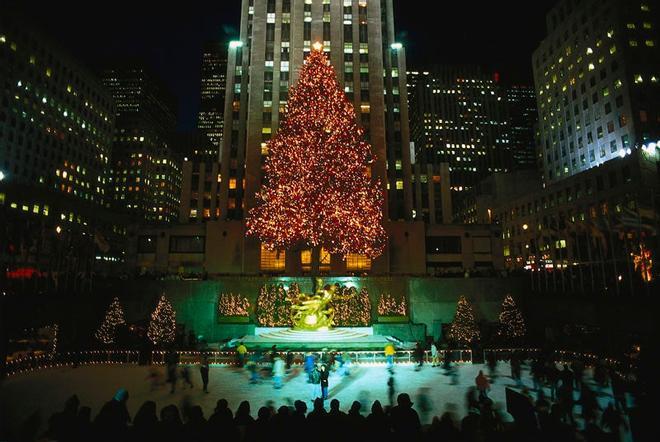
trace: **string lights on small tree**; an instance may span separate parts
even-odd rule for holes
[[[334,310],[334,321],[336,326],[369,326],[371,323],[371,303],[367,289],[363,288],[358,292],[355,287],[340,286],[336,291],[336,295],[332,303]]]
[[[480,332],[476,322],[472,306],[464,296],[461,296],[457,304],[456,313],[448,334],[448,339],[462,345],[467,345],[480,339]]]
[[[236,295],[230,293],[228,294],[221,294],[218,303],[218,313],[222,316],[249,316],[249,312],[250,304],[247,298],[238,294]]]
[[[256,302],[256,320],[258,325],[267,327],[286,326],[291,326],[290,308],[291,304],[289,300],[290,296],[297,296],[300,292],[298,285],[294,283],[289,288],[288,293],[282,284],[272,284],[262,286]]]
[[[521,338],[526,334],[526,327],[523,315],[511,295],[507,295],[502,304],[502,310],[499,316],[499,324],[498,335],[506,339],[511,340]]]
[[[298,82],[290,91],[286,112],[276,136],[268,142],[264,184],[256,197],[256,206],[250,209],[246,220],[247,234],[259,238],[270,250],[283,250],[302,245],[321,246],[330,253],[345,257],[349,253],[363,254],[373,259],[381,254],[386,244],[386,235],[383,225],[383,190],[380,182],[371,180],[371,164],[375,161],[370,146],[364,139],[364,130],[358,124],[352,103],[347,99],[320,44],[315,44],[314,49],[306,59],[301,69]]]
[[[385,293],[380,296],[378,303],[378,312],[379,316],[406,316],[406,301],[405,296],[398,300],[395,297],[388,293]]]
[[[115,297],[109,307],[107,311],[104,319],[100,326],[95,333],[95,338],[102,343],[107,345],[115,342],[118,327],[125,324],[124,312],[118,297]]]
[[[163,295],[162,295],[155,310],[154,311],[151,316],[151,320],[148,327],[147,336],[154,345],[163,345],[173,343],[176,337],[176,314],[169,300]]]

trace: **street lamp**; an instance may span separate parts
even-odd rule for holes
[[[4,172],[0,170],[0,181],[3,181],[6,175],[5,176]]]

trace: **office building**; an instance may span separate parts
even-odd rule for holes
[[[423,189],[425,183],[444,183],[450,187],[453,205],[458,204],[463,193],[468,191],[482,179],[493,173],[510,171],[513,166],[513,157],[506,103],[506,94],[492,76],[476,66],[440,66],[431,71],[412,71],[408,73],[411,132],[415,150],[415,185]],[[424,221],[439,222],[440,216],[428,217],[422,204]],[[449,176],[447,180],[442,179],[446,172],[441,164],[448,164]]]
[[[505,93],[508,119],[509,137],[513,159],[512,164],[512,170],[537,169],[538,165],[536,154],[537,147],[535,135],[535,128],[538,117],[538,113],[536,105],[536,95],[533,87],[521,85],[513,85],[506,88]]]
[[[364,129],[376,158],[371,169],[372,177],[381,181],[386,198],[384,212],[391,221],[412,220],[413,214],[404,48],[394,40],[393,1],[351,0],[336,1],[322,0],[244,0],[242,4],[240,38],[229,44],[228,68],[219,206],[222,220],[243,220],[247,212],[255,203],[255,196],[261,186],[263,161],[266,154],[265,144],[277,130],[285,108],[289,86],[294,84],[303,61],[315,42],[321,42],[349,99],[353,102],[360,123]],[[285,252],[275,254],[262,249],[258,241],[248,237],[244,242],[244,268],[246,272],[256,272],[279,266],[287,260]],[[339,260],[338,265],[355,262],[358,268],[369,270],[372,263],[363,256],[345,261]],[[387,253],[374,264],[384,272],[391,264]],[[307,256],[295,257],[291,251],[288,259],[293,267]]]
[[[660,120],[657,103],[660,99],[660,59],[657,36],[657,11],[651,9],[658,3],[621,0],[587,1],[564,0],[559,2],[547,15],[547,36],[535,51],[532,58],[539,113],[540,149],[543,176],[546,183],[553,183],[600,165],[615,158],[626,155],[649,140],[654,141],[658,139]]]
[[[175,127],[174,103],[160,83],[146,68],[135,65],[108,69],[103,72],[102,81],[111,93],[116,105],[116,125],[112,153],[112,168],[111,187],[115,207],[130,214],[137,222],[148,222],[167,223],[178,219],[181,183],[181,170],[180,159],[174,151],[172,138]]]
[[[110,159],[115,118],[114,100],[96,77],[65,51],[55,45],[26,19],[7,12],[0,15],[0,82],[3,86],[0,96],[0,220],[0,263],[16,277],[49,277],[51,282],[60,275],[73,272],[79,275],[101,274],[106,264],[119,263],[125,258],[126,221],[107,210],[110,200],[107,187],[110,175]]]
[[[227,43],[218,41],[211,41],[204,44],[202,54],[201,77],[201,86],[200,90],[201,100],[197,126],[198,130],[206,135],[214,148],[215,161],[219,161],[222,144],[224,117],[224,108],[226,84],[227,62]]]

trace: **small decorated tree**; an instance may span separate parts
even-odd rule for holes
[[[498,335],[508,340],[512,340],[522,338],[526,332],[526,328],[524,319],[522,313],[515,303],[515,302],[511,295],[507,295],[504,300],[502,306],[502,310],[499,316],[499,324]]]
[[[257,298],[256,309],[256,320],[259,325],[268,327],[285,326],[291,325],[290,310],[290,303],[287,297],[298,296],[299,292],[298,284],[293,283],[289,289],[288,293],[282,284],[274,285],[263,285]]]
[[[245,317],[249,316],[249,310],[250,304],[247,298],[238,294],[236,295],[230,293],[228,294],[221,294],[218,303],[218,312],[220,316],[236,316]]]
[[[464,296],[461,296],[458,302],[456,312],[448,334],[448,339],[462,345],[468,345],[474,341],[480,340],[480,333],[475,318],[472,306]]]
[[[356,288],[342,286],[336,291],[337,295],[332,303],[334,310],[334,321],[336,326],[369,326],[371,322],[371,304],[367,289],[363,288],[358,292]]]
[[[173,343],[176,337],[176,314],[171,304],[164,295],[162,295],[155,310],[152,314],[147,333],[148,337],[154,345],[161,345]]]
[[[378,303],[378,312],[379,316],[406,316],[406,301],[405,296],[398,300],[395,297],[388,293],[385,293],[380,296]]]
[[[124,314],[123,309],[117,297],[115,297],[109,307],[107,311],[104,319],[100,326],[95,333],[94,337],[102,343],[107,345],[115,342],[117,332],[117,328],[121,325],[125,324]]]

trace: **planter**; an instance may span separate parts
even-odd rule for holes
[[[224,316],[220,315],[218,318],[218,322],[220,323],[239,324],[245,324],[249,323],[250,319],[249,316]]]
[[[409,320],[408,316],[378,316],[378,323],[407,323],[410,321]]]

